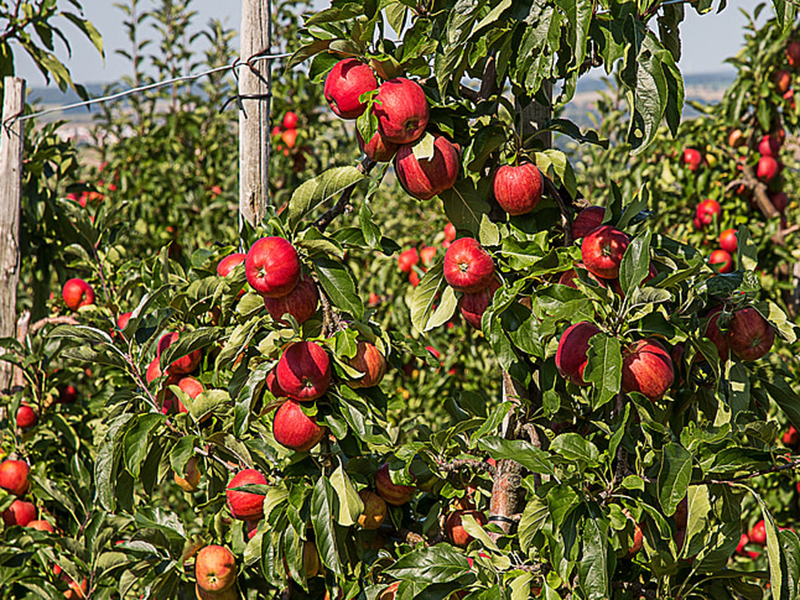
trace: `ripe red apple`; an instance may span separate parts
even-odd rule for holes
[[[721,213],[721,206],[716,200],[708,199],[699,204],[696,210],[696,219],[695,224],[700,230],[706,225],[711,224],[715,218],[719,220]]]
[[[287,448],[300,452],[306,452],[319,443],[325,434],[326,429],[316,424],[316,417],[308,417],[303,411],[299,403],[291,399],[287,399],[276,411],[273,422],[273,434],[276,441]]]
[[[672,385],[674,380],[673,364],[670,355],[661,343],[654,339],[638,340],[623,351],[622,378],[622,390],[627,393],[635,391],[640,393],[652,401],[660,399]]]
[[[37,514],[36,507],[30,502],[15,499],[12,503],[9,508],[2,513],[2,519],[6,526],[18,525],[23,527],[27,525],[32,521],[36,519]]]
[[[409,273],[409,277],[408,278],[413,287],[417,287],[417,286],[420,282],[421,281],[419,275],[414,271],[413,271]]]
[[[173,361],[166,370],[169,375],[185,375],[190,373],[198,367],[202,359],[202,352],[198,349]],[[179,333],[173,332],[164,335],[160,338],[157,347],[157,357],[160,361],[161,354],[174,343],[178,341],[179,337]]]
[[[537,166],[532,163],[525,163],[518,166],[504,165],[498,168],[494,175],[493,186],[494,195],[500,207],[510,215],[523,215],[532,211],[541,199],[543,188],[543,177]]]
[[[759,143],[758,150],[762,156],[778,157],[780,151],[781,143],[777,137],[768,134],[763,136]]]
[[[717,249],[712,252],[709,258],[709,264],[720,273],[729,273],[733,271],[733,262],[731,254],[725,250],[721,249]]]
[[[245,261],[247,254],[235,252],[225,257],[218,263],[216,270],[218,276],[223,277],[227,277],[234,269],[237,266]]]
[[[781,213],[785,210],[788,205],[788,199],[787,195],[783,192],[778,192],[776,193],[770,194],[769,198],[771,202],[777,211]]]
[[[419,256],[417,248],[410,248],[403,251],[398,258],[398,266],[401,271],[407,273],[412,272],[413,266],[419,263]]]
[[[626,553],[622,558],[629,560],[633,559],[641,550],[643,546],[643,532],[640,525],[636,522],[634,526],[634,531],[633,540],[631,545]]]
[[[367,157],[376,162],[390,162],[397,152],[399,145],[388,141],[384,139],[380,132],[376,132],[371,139],[369,143],[365,145],[360,133],[356,128],[356,138],[360,149]]]
[[[762,519],[755,524],[748,533],[748,537],[751,542],[758,545],[765,546],[767,542],[765,521]]]
[[[790,446],[796,446],[800,441],[800,432],[792,425],[790,425],[787,431],[782,435],[782,441],[785,445]]]
[[[298,121],[298,117],[296,113],[292,111],[287,111],[283,118],[282,125],[284,129],[295,129]]]
[[[710,318],[706,330],[705,335],[716,347],[720,360],[724,362],[728,359],[729,353],[728,337],[720,331],[717,322],[722,310],[722,307],[716,307],[709,312]]]
[[[796,41],[790,41],[787,45],[785,50],[785,54],[790,67],[795,68],[800,65],[800,42]]]
[[[364,489],[359,492],[359,496],[364,504],[364,509],[357,522],[366,530],[373,530],[378,528],[383,522],[387,513],[387,505],[383,498],[379,495],[369,490]]]
[[[233,517],[237,519],[246,521],[263,519],[263,502],[265,495],[244,491],[235,491],[232,489],[249,484],[267,484],[266,478],[258,471],[254,469],[244,469],[235,475],[228,484],[226,490],[227,504]]]
[[[19,496],[25,493],[29,487],[29,483],[27,478],[30,470],[28,465],[24,462],[20,460],[12,460],[8,459],[0,463],[0,488],[4,489],[8,492]]]
[[[347,381],[348,386],[355,389],[373,387],[379,384],[385,375],[386,369],[386,360],[377,347],[373,344],[363,341],[358,341],[357,346],[356,355],[348,361],[351,367],[364,374],[361,379]]]
[[[359,99],[361,95],[378,88],[378,83],[373,71],[369,66],[354,58],[347,58],[337,63],[327,76],[324,86],[324,96],[334,113],[344,119],[355,119],[361,115],[366,108],[366,103],[362,103]]]
[[[254,520],[252,521],[246,521],[245,524],[246,532],[248,540],[251,540],[257,534],[260,520],[256,521]]]
[[[120,314],[117,320],[117,326],[120,330],[124,330],[128,323],[133,312],[126,312],[121,314]]]
[[[323,347],[314,342],[303,341],[291,344],[284,352],[280,359],[276,368],[276,374],[278,383],[288,396],[295,399],[308,401],[316,399],[325,394],[331,381],[332,375],[329,357]]]
[[[274,298],[278,298],[289,294],[299,282],[301,274],[300,262],[296,251],[290,242],[280,237],[271,236],[262,238],[255,243],[248,252],[245,261],[245,269],[248,282],[252,288],[263,296]]]
[[[431,265],[435,257],[438,249],[434,246],[424,246],[420,251],[420,258],[424,266],[425,265]]]
[[[731,147],[737,148],[743,145],[746,141],[743,133],[739,128],[732,130],[729,135],[728,142]]]
[[[765,182],[769,182],[777,175],[780,170],[780,165],[774,157],[770,156],[761,156],[757,166],[757,177]]]
[[[609,279],[616,279],[619,275],[620,265],[624,254],[629,244],[629,239],[627,235],[618,229],[608,226],[601,226],[585,236],[581,249],[582,261],[588,270],[598,277]]]
[[[202,474],[198,467],[198,458],[195,456],[191,456],[186,464],[184,471],[184,477],[181,477],[178,472],[174,472],[173,478],[176,484],[184,491],[189,493],[197,491],[201,478]]]
[[[563,377],[578,385],[587,385],[583,378],[583,374],[588,361],[589,342],[592,337],[600,332],[599,328],[591,323],[584,321],[575,324],[566,329],[560,338],[555,359],[558,371]]]
[[[315,314],[319,300],[319,293],[316,285],[310,276],[303,274],[294,289],[288,294],[279,298],[264,297],[264,304],[271,317],[277,322],[288,326],[288,323],[282,319],[283,315],[288,313],[300,324],[306,322]]]
[[[277,398],[288,396],[280,387],[277,381],[277,376],[274,368],[267,376],[266,380],[266,384],[270,392]]]
[[[74,403],[77,399],[77,391],[75,387],[71,385],[68,385],[60,390],[59,394],[58,403],[63,404],[70,404]]]
[[[723,231],[719,237],[719,244],[722,249],[730,254],[736,253],[738,246],[737,230],[732,228]]]
[[[70,310],[77,310],[80,308],[94,303],[95,297],[92,287],[85,281],[79,278],[73,278],[66,281],[62,290],[62,296],[65,303]]]
[[[378,120],[378,130],[383,136],[385,140],[398,144],[409,144],[420,138],[424,132],[429,120],[430,111],[428,101],[422,88],[415,82],[405,78],[396,78],[384,82],[380,87],[373,106],[373,113]]]
[[[775,333],[772,327],[758,312],[755,308],[749,307],[735,312],[731,318],[729,325],[728,343],[731,350],[740,360],[747,361],[757,360],[769,352],[774,342]]]
[[[445,226],[444,231],[445,241],[449,244],[456,240],[457,232],[455,226],[449,222]]]
[[[487,288],[494,279],[494,265],[491,255],[482,247],[478,241],[472,238],[460,238],[451,244],[445,253],[443,269],[446,282],[457,291],[468,293],[477,293]]]
[[[236,580],[237,568],[235,556],[226,548],[218,545],[210,545],[204,547],[197,553],[195,563],[195,575],[197,584],[202,590],[210,592],[222,592],[234,586]]]
[[[294,148],[298,134],[298,132],[296,129],[290,129],[285,131],[281,135],[281,139],[289,149]]]
[[[180,389],[193,399],[196,399],[199,395],[205,391],[204,387],[200,381],[193,377],[182,377],[177,384]],[[189,412],[180,400],[178,400],[178,411],[184,413]]]
[[[396,175],[401,185],[407,193],[420,200],[428,200],[453,186],[458,176],[460,160],[458,150],[447,138],[441,135],[436,135],[434,143],[434,155],[428,159],[418,160],[413,152],[413,146],[409,144],[401,145],[397,152],[394,161]]]
[[[390,476],[388,462],[380,467],[375,476],[375,484],[377,493],[381,496],[386,503],[396,506],[400,506],[408,502],[413,496],[416,490],[415,486],[406,485],[393,483]]]
[[[683,152],[683,161],[686,165],[689,170],[694,172],[701,166],[703,159],[702,155],[697,149],[691,148],[686,148]]]
[[[22,429],[27,429],[36,425],[38,421],[38,416],[31,406],[23,403],[19,408],[16,417],[16,426]]]
[[[80,583],[73,580],[65,573],[61,578],[67,582],[69,589],[63,593],[66,600],[83,600],[88,592],[88,584],[85,576]]]
[[[461,518],[465,515],[470,515],[482,526],[487,523],[487,519],[483,512],[475,510],[457,510],[450,514],[446,520],[445,525],[445,533],[454,545],[464,548],[466,548],[474,538],[464,529]]]
[[[574,239],[577,239],[585,237],[596,229],[600,227],[605,216],[605,208],[598,206],[589,206],[578,213],[571,225],[572,234]]]
[[[463,318],[473,327],[480,330],[481,328],[483,314],[491,303],[494,295],[501,285],[496,279],[493,279],[489,286],[483,290],[474,294],[465,293],[460,300],[460,307]]]
[[[39,531],[51,533],[56,533],[53,527],[47,520],[32,520],[25,526]]]

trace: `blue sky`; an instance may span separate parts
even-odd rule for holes
[[[735,54],[740,47],[743,35],[742,28],[745,20],[738,7],[751,11],[757,4],[757,0],[730,0],[727,8],[720,15],[713,12],[700,17],[687,6],[687,19],[682,26],[683,56],[680,66],[685,75],[716,72],[731,68],[723,64],[724,59]],[[68,23],[63,27],[73,44],[72,58],[64,58],[71,70],[75,81],[83,84],[114,81],[127,72],[128,64],[126,60],[116,55],[112,52],[126,42],[125,33],[122,25],[123,13],[113,6],[112,0],[82,0],[85,14],[95,25],[104,37],[106,48],[105,63],[88,42],[84,42]],[[239,29],[241,16],[241,0],[194,0],[191,6],[198,14],[196,25],[204,24],[212,18],[222,19],[230,28]],[[44,85],[44,79],[38,71],[20,51],[16,53],[18,75],[27,78],[30,86],[37,87]],[[315,5],[326,5],[325,0],[315,0]],[[145,0],[141,4],[144,9],[152,5]]]

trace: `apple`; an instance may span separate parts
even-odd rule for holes
[[[715,199],[707,199],[699,204],[696,210],[696,217],[695,224],[700,230],[706,225],[711,224],[715,218],[719,220],[721,213],[721,206]]]
[[[780,165],[774,157],[770,156],[761,156],[757,166],[757,177],[765,182],[769,182],[777,175],[780,170]]]
[[[383,498],[378,494],[369,490],[364,489],[359,492],[359,496],[364,504],[364,509],[358,520],[359,525],[367,530],[373,530],[378,528],[383,522],[387,513],[387,505]]]
[[[65,303],[70,310],[77,310],[80,308],[94,303],[95,298],[93,289],[87,282],[79,278],[73,278],[66,281],[62,290],[62,296]]]
[[[758,545],[765,546],[767,539],[765,521],[762,519],[755,524],[748,533],[748,537],[751,542]]]
[[[349,365],[358,371],[364,374],[363,378],[347,381],[347,385],[353,389],[374,387],[380,383],[384,376],[386,371],[386,361],[384,357],[375,345],[364,341],[359,341],[357,344],[356,355],[348,361]]]
[[[709,264],[720,273],[729,273],[733,271],[733,262],[731,254],[725,250],[721,249],[717,249],[712,252],[709,258]]]
[[[707,325],[705,335],[715,346],[720,360],[724,362],[728,359],[729,353],[728,337],[720,331],[717,322],[722,310],[722,307],[715,307],[709,314],[710,318]]]
[[[420,138],[424,132],[429,120],[430,112],[428,101],[422,88],[415,82],[405,78],[395,78],[385,82],[379,87],[372,110],[378,121],[378,130],[387,141],[399,144],[409,144]]]
[[[677,530],[685,530],[687,525],[688,519],[688,497],[684,497],[679,503],[676,508],[674,515]]]
[[[491,255],[482,247],[478,241],[472,238],[460,238],[452,243],[445,253],[443,269],[446,282],[457,291],[468,293],[476,293],[486,289],[494,280],[494,265]]]
[[[182,377],[177,384],[180,389],[193,399],[196,399],[199,395],[205,391],[204,387],[200,381],[192,377]],[[178,411],[184,413],[189,412],[180,400],[178,400]]]
[[[77,391],[75,387],[70,384],[59,391],[58,403],[63,404],[71,404],[77,401]]]
[[[782,435],[782,441],[785,445],[790,446],[796,446],[800,441],[800,432],[792,425],[790,425],[787,431]]]
[[[237,519],[245,521],[256,520],[263,518],[263,503],[265,496],[257,493],[242,491],[235,491],[234,488],[250,484],[259,484],[266,485],[268,480],[258,471],[254,469],[244,469],[235,475],[228,484],[226,488],[227,505],[233,517]]]
[[[185,375],[190,373],[198,367],[202,359],[202,352],[198,349],[173,361],[166,370],[169,375]],[[163,352],[179,339],[179,333],[173,332],[164,335],[160,338],[157,347],[157,356],[160,364],[160,359]]]
[[[28,476],[30,470],[28,465],[24,462],[20,460],[12,460],[8,459],[0,463],[0,487],[8,492],[19,496],[25,493],[29,487]]]
[[[790,88],[791,82],[791,76],[790,72],[784,69],[779,69],[774,75],[773,80],[779,93],[783,94]]]
[[[683,161],[686,165],[689,170],[694,172],[701,166],[703,159],[702,155],[697,149],[691,148],[686,148],[683,152]]]
[[[417,248],[409,248],[401,253],[398,258],[398,266],[401,271],[407,273],[411,273],[413,268],[419,261],[419,256]]]
[[[297,400],[314,400],[325,394],[331,382],[332,374],[329,357],[323,347],[314,342],[303,341],[291,344],[284,352],[280,359],[276,368],[277,381],[281,389],[285,391],[288,396]]]
[[[309,579],[317,576],[320,571],[320,561],[318,552],[313,542],[309,540],[305,540],[303,544],[303,563],[306,576]]]
[[[176,471],[173,477],[176,484],[185,492],[190,493],[197,491],[201,478],[201,472],[198,467],[198,458],[195,456],[191,456],[186,464],[184,471],[185,478],[180,476]]]
[[[267,387],[271,394],[277,398],[288,396],[280,387],[277,381],[277,376],[274,369],[267,375],[266,382]]]
[[[127,326],[130,319],[132,315],[132,312],[127,312],[120,314],[117,320],[117,326],[119,330],[124,330]]]
[[[259,239],[248,251],[245,261],[245,269],[248,282],[252,288],[263,296],[274,298],[278,298],[289,294],[299,282],[301,275],[300,260],[294,247],[288,240],[279,237],[272,236]]]
[[[444,226],[444,233],[445,241],[449,244],[456,240],[457,232],[455,226],[449,222]]]
[[[226,548],[218,545],[210,545],[204,547],[197,553],[195,563],[195,574],[197,586],[206,592],[222,592],[234,586],[236,580],[237,568],[235,556]]]
[[[572,234],[574,239],[583,238],[601,226],[605,215],[605,208],[598,206],[589,206],[578,213],[571,225]]]
[[[742,131],[737,128],[732,131],[729,135],[728,142],[730,146],[734,148],[738,148],[745,144],[746,140]]]
[[[453,544],[465,549],[474,538],[464,529],[462,522],[462,517],[466,515],[470,515],[482,526],[488,522],[484,513],[476,510],[456,510],[447,517],[445,524],[445,534],[450,539]]]
[[[646,339],[637,341],[623,351],[622,378],[622,390],[626,393],[637,391],[653,402],[661,398],[672,385],[674,380],[674,372],[671,356],[661,343],[654,339]]]
[[[291,149],[295,146],[297,135],[298,137],[298,131],[295,129],[290,129],[285,131],[281,135],[281,141],[284,142],[287,147]]]
[[[275,322],[288,325],[282,318],[284,314],[291,314],[299,324],[306,322],[315,314],[319,300],[319,293],[316,285],[310,276],[303,274],[294,289],[288,294],[279,298],[264,297],[264,305]]]
[[[629,560],[633,559],[641,550],[643,546],[643,532],[640,525],[637,523],[635,523],[634,527],[633,541],[623,558]]]
[[[295,129],[298,121],[298,117],[296,113],[292,111],[287,111],[284,116],[282,121],[282,125],[284,129]]]
[[[435,257],[438,249],[434,246],[424,246],[420,252],[420,258],[422,261],[423,265],[431,265]]]
[[[773,344],[775,335],[772,326],[758,312],[755,308],[749,307],[735,312],[731,318],[729,325],[728,343],[731,350],[741,361],[754,361],[766,355],[770,350]]]
[[[562,335],[559,341],[555,360],[557,368],[561,376],[578,385],[589,385],[582,379],[587,364],[590,339],[595,335],[600,333],[600,329],[595,325],[586,321],[582,321],[567,328]]]
[[[764,135],[759,143],[758,150],[762,156],[766,156],[777,157],[779,154],[781,146],[781,142],[776,136],[770,135]]]
[[[730,254],[736,253],[738,246],[737,230],[732,228],[723,231],[719,237],[719,244],[722,249]]]
[[[388,462],[380,467],[375,476],[375,484],[377,493],[381,496],[386,503],[396,506],[400,506],[408,502],[413,496],[416,490],[415,486],[406,485],[393,483],[390,476]]]
[[[356,130],[356,138],[360,149],[367,157],[375,162],[390,162],[397,152],[400,146],[398,144],[385,140],[381,134],[377,131],[365,146],[363,138],[357,128]]]
[[[55,533],[55,529],[48,521],[44,520],[32,520],[25,526],[39,531],[51,533]]]
[[[518,166],[504,165],[498,168],[494,175],[493,190],[495,198],[502,209],[512,216],[523,215],[532,211],[541,199],[543,188],[543,177],[537,166],[532,163],[525,163]]]
[[[16,417],[16,426],[22,429],[27,429],[36,425],[38,421],[38,416],[30,405],[23,403],[19,408]]]
[[[736,553],[742,556],[745,556],[751,559],[755,559],[759,556],[759,552],[746,550],[746,546],[751,542],[747,534],[742,533],[738,544],[736,549]]]
[[[9,508],[2,513],[2,519],[6,526],[18,525],[23,527],[27,525],[32,521],[36,519],[37,515],[36,507],[30,502],[15,499],[12,503]]]
[[[800,65],[800,42],[796,41],[790,41],[787,45],[785,50],[785,54],[790,67],[794,68]]]
[[[356,119],[366,110],[366,104],[360,101],[360,96],[378,88],[378,82],[372,70],[369,66],[354,58],[347,58],[336,63],[326,78],[323,92],[325,98],[336,115],[344,119]]]
[[[629,237],[621,231],[610,226],[601,226],[585,236],[581,248],[582,261],[588,270],[595,275],[607,279],[616,279],[619,275],[620,265],[624,254],[629,244]]]
[[[421,281],[419,275],[414,271],[413,271],[409,273],[409,277],[408,278],[413,287],[417,287],[417,286],[420,282]]]
[[[500,282],[495,279],[493,279],[489,286],[480,292],[474,293],[465,293],[460,300],[460,309],[463,317],[467,323],[476,329],[481,329],[482,319],[484,313],[492,301],[494,294],[501,286]]]
[[[787,195],[783,192],[777,192],[769,195],[769,199],[777,211],[781,213],[785,210],[788,204],[788,199]]]
[[[83,578],[80,584],[73,580],[64,573],[61,578],[66,581],[67,581],[69,589],[63,593],[66,600],[80,600],[86,597],[88,590],[88,584],[86,578]]]
[[[216,270],[217,275],[221,277],[226,277],[233,271],[235,267],[246,261],[246,254],[236,252],[224,257],[218,264]]]
[[[445,137],[437,134],[434,141],[434,153],[432,157],[419,160],[414,154],[413,145],[409,144],[401,145],[394,159],[394,165],[397,178],[404,190],[410,195],[420,200],[428,200],[453,186],[458,176],[460,160],[459,153],[455,146]]]
[[[306,452],[319,443],[327,430],[316,423],[316,417],[308,417],[303,411],[299,403],[292,399],[287,399],[276,411],[273,422],[273,434],[276,441],[282,445],[297,452]]]
[[[576,270],[574,268],[562,273],[558,281],[559,284],[565,285],[574,289],[577,289],[577,285],[575,281],[578,277]],[[597,277],[589,271],[587,276],[592,280],[598,283],[600,287],[606,288],[609,283],[605,280]],[[582,263],[577,263],[577,265],[585,269],[585,265]]]
[[[257,534],[259,525],[261,522],[261,520],[256,521],[255,519],[251,521],[245,521],[246,534],[249,541]]]

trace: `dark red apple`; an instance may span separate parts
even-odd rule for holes
[[[775,158],[779,155],[781,144],[777,137],[770,135],[764,135],[759,143],[758,150],[762,156],[770,156]]]
[[[361,115],[366,108],[366,104],[360,101],[360,96],[378,88],[378,82],[372,70],[369,66],[354,58],[347,58],[337,63],[327,76],[324,86],[324,96],[335,114],[344,119],[355,119]]]
[[[25,493],[29,487],[28,476],[30,468],[24,461],[8,459],[0,463],[0,487],[12,494],[21,495]]]
[[[288,294],[279,298],[264,297],[264,304],[271,317],[278,323],[289,325],[286,321],[282,320],[282,316],[287,313],[294,317],[299,324],[306,322],[313,316],[317,309],[319,298],[317,287],[312,278],[303,273],[300,280],[293,290]]]
[[[490,304],[496,291],[502,286],[495,278],[487,288],[479,292],[471,294],[466,293],[461,297],[460,306],[462,315],[467,322],[469,324],[476,329],[481,329],[482,319],[484,313]]]
[[[364,374],[361,379],[347,381],[347,385],[353,388],[367,388],[376,386],[381,382],[386,371],[386,360],[377,347],[373,344],[363,341],[358,341],[357,346],[356,355],[348,361],[351,367]]]
[[[577,289],[577,285],[575,281],[578,277],[576,270],[574,268],[562,273],[559,279],[558,283],[565,285],[574,289]],[[588,277],[599,284],[601,287],[606,288],[609,283],[605,280],[597,277],[589,271],[588,273]],[[577,263],[577,265],[585,269],[586,267],[581,263]]]
[[[738,243],[737,230],[732,228],[724,230],[720,235],[719,240],[720,247],[731,255],[737,251]]]
[[[287,395],[280,387],[277,381],[277,377],[274,368],[267,376],[266,380],[266,384],[270,392],[277,398],[283,397],[287,397]]]
[[[409,248],[401,253],[398,258],[398,266],[401,271],[407,273],[411,273],[413,268],[419,261],[419,256],[417,248]]]
[[[316,424],[316,417],[309,417],[304,413],[300,404],[292,399],[288,399],[279,407],[274,416],[273,425],[273,434],[276,441],[287,448],[300,452],[306,452],[319,443],[325,434],[326,429]]]
[[[60,390],[59,394],[58,403],[63,404],[70,404],[74,403],[77,399],[77,391],[75,387],[71,385],[68,385]]]
[[[754,361],[766,355],[770,350],[774,342],[775,333],[771,325],[758,312],[755,308],[749,307],[735,312],[731,318],[729,325],[728,343],[731,350],[741,361]]]
[[[697,226],[699,221],[699,228],[701,229],[706,225],[711,224],[715,218],[719,220],[721,213],[721,206],[715,199],[707,199],[699,204],[696,210],[696,220],[695,225]]]
[[[785,50],[785,54],[790,67],[795,68],[800,65],[800,42],[796,41],[790,41],[787,45]]]
[[[16,422],[17,427],[24,429],[30,428],[36,425],[38,421],[38,416],[31,406],[27,404],[22,404],[17,411]]]
[[[406,485],[393,483],[390,476],[388,462],[377,471],[375,478],[375,484],[377,492],[387,503],[395,506],[399,506],[408,502],[413,496],[416,490],[415,486]]]
[[[629,244],[629,239],[627,235],[618,229],[608,226],[601,226],[585,236],[581,248],[582,261],[588,270],[598,277],[609,279],[616,279],[619,275],[620,265],[624,254]]]
[[[85,281],[79,278],[73,278],[66,281],[62,290],[62,297],[67,307],[74,311],[80,308],[94,303],[95,297],[92,287]]]
[[[558,371],[563,377],[578,385],[587,385],[583,378],[584,371],[588,361],[589,342],[592,337],[601,332],[597,325],[584,321],[575,324],[566,329],[560,338],[555,359]]]
[[[15,499],[12,503],[9,508],[2,513],[2,519],[6,526],[18,525],[23,527],[27,525],[32,521],[36,519],[37,514],[36,507],[30,502]]]
[[[356,138],[360,149],[368,158],[376,162],[390,162],[397,152],[400,146],[384,139],[380,132],[376,132],[371,139],[369,143],[365,145],[360,133],[356,128]]]
[[[296,250],[290,242],[280,237],[271,236],[262,238],[251,247],[247,254],[245,262],[245,269],[248,282],[252,288],[265,297],[278,298],[289,294],[299,282],[301,275],[300,263]]]
[[[218,276],[223,277],[227,277],[233,270],[237,266],[245,261],[247,254],[236,252],[238,253],[233,253],[223,258],[218,264],[216,270]]]
[[[722,307],[716,307],[709,312],[710,318],[707,325],[705,336],[715,345],[719,357],[721,361],[727,361],[729,353],[728,337],[720,331],[717,322],[722,310]]]
[[[394,160],[395,171],[398,180],[407,193],[420,200],[428,200],[453,186],[457,178],[459,170],[459,153],[455,146],[444,136],[436,135],[434,143],[434,153],[431,158],[418,160],[414,154],[413,145],[409,144],[400,145]]]
[[[731,254],[725,250],[721,249],[717,249],[712,252],[709,258],[709,264],[720,273],[729,273],[733,271],[733,262]]]
[[[474,538],[465,530],[462,521],[463,516],[470,515],[482,526],[488,522],[484,513],[476,510],[457,510],[450,514],[446,520],[445,525],[445,534],[450,539],[453,544],[465,549]]]
[[[202,352],[198,349],[173,361],[166,369],[167,373],[175,376],[188,374],[195,370],[199,365],[202,359]],[[178,341],[179,337],[179,333],[173,332],[164,335],[160,338],[157,347],[157,357],[160,361],[161,354],[174,343]]]
[[[782,436],[782,441],[785,445],[793,447],[800,443],[800,432],[791,424],[788,429]]]
[[[697,149],[691,148],[686,148],[683,152],[683,161],[686,165],[689,170],[694,172],[700,167],[703,161],[702,154]]]
[[[451,244],[445,253],[443,269],[446,282],[457,291],[468,293],[477,293],[487,288],[494,279],[494,265],[491,255],[482,247],[478,241],[472,238],[460,238]]]
[[[598,206],[589,206],[579,212],[571,225],[572,234],[574,239],[579,239],[585,237],[596,229],[600,227],[605,216],[605,208]]]
[[[533,210],[541,199],[543,188],[543,177],[537,166],[532,163],[525,163],[518,166],[504,165],[498,168],[494,175],[493,188],[495,198],[502,209],[512,216],[527,214]]]
[[[378,120],[378,130],[387,141],[398,144],[409,144],[420,138],[424,132],[429,120],[430,111],[428,101],[422,88],[415,82],[405,78],[396,78],[384,82],[380,87],[373,106],[373,113]]]
[[[777,211],[781,213],[785,210],[788,205],[788,199],[787,195],[783,192],[778,192],[776,193],[770,194],[769,198],[771,202]]]
[[[316,399],[325,394],[331,381],[332,375],[329,356],[323,347],[314,342],[303,341],[291,344],[284,352],[280,359],[276,368],[277,381],[281,388],[288,396],[297,400],[308,401]]]
[[[266,485],[268,480],[258,471],[254,469],[244,469],[235,475],[228,484],[226,488],[226,494],[227,504],[233,517],[237,519],[246,521],[263,519],[263,503],[265,495],[244,491],[234,491],[233,488],[240,487],[250,484],[259,484]]]
[[[640,393],[652,401],[660,399],[672,385],[674,380],[673,364],[669,353],[660,342],[653,339],[638,340],[623,351],[622,378],[622,390],[627,393],[635,391]]]
[[[777,175],[780,170],[780,165],[774,157],[770,156],[761,156],[757,166],[757,177],[763,181],[768,182],[772,180]]]

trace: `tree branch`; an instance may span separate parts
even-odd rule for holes
[[[562,216],[562,225],[564,232],[564,246],[571,246],[574,240],[572,235],[571,226],[570,210],[562,197],[560,192],[549,178],[542,173],[545,188],[548,194],[556,200],[558,206]]]
[[[460,459],[447,462],[437,460],[437,466],[441,471],[449,473],[472,469],[486,472],[494,477],[496,471],[495,467],[484,461],[472,459]]]

